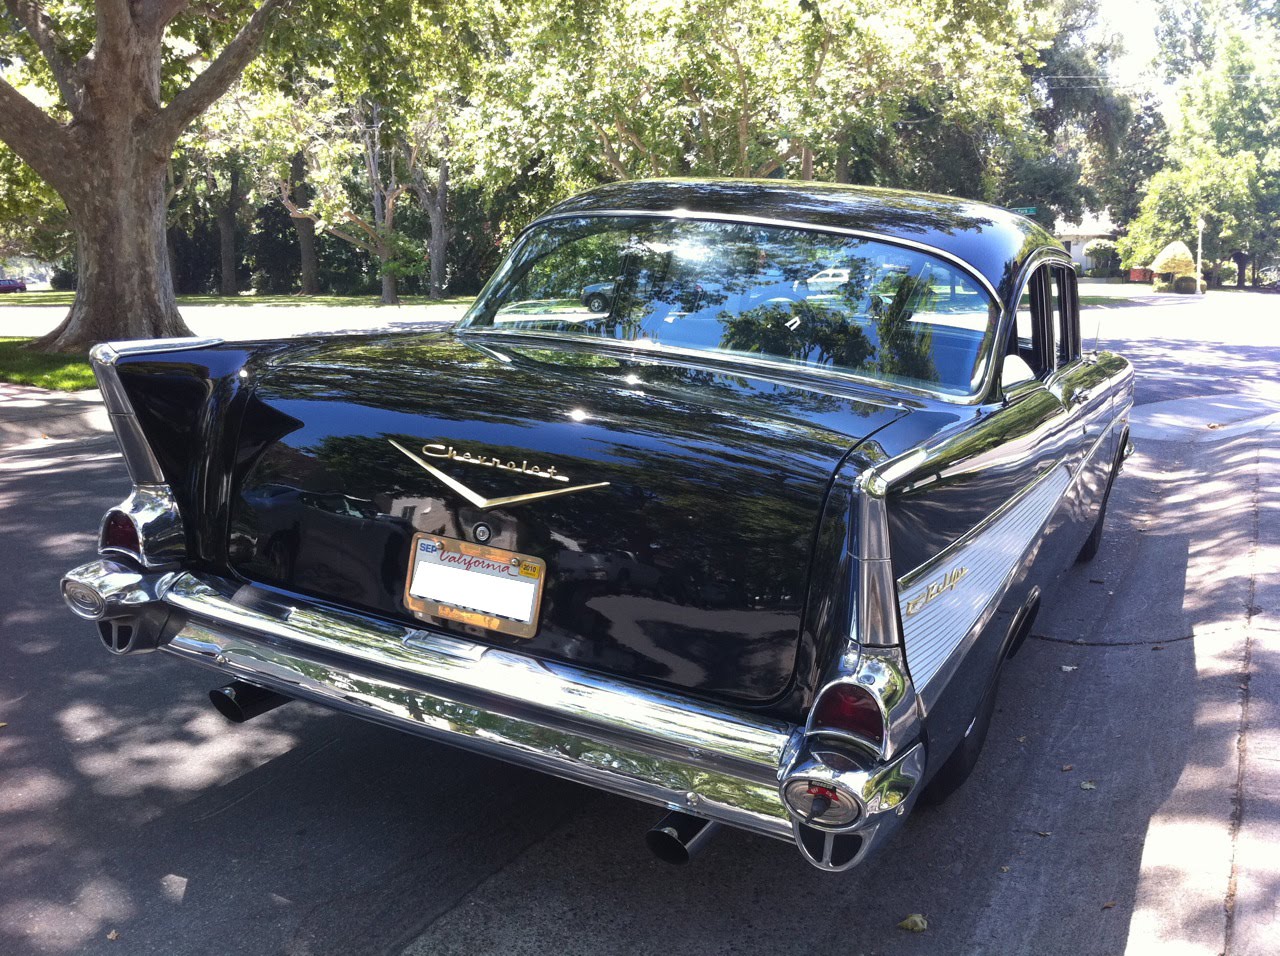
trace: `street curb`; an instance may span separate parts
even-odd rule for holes
[[[0,448],[7,448],[43,439],[74,439],[94,437],[111,431],[109,416],[97,390],[72,393],[51,391],[29,386],[0,383]]]

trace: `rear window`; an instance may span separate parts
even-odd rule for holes
[[[972,395],[980,382],[999,314],[995,303],[968,273],[930,254],[887,242],[788,227],[681,218],[590,216],[550,221],[526,233],[459,326],[465,330],[618,341],[646,349],[720,353],[837,370],[960,396]]]

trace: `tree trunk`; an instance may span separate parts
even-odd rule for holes
[[[429,294],[432,299],[443,299],[449,239],[449,228],[447,222],[447,208],[449,184],[449,165],[447,159],[441,158],[438,169],[438,181],[432,202],[424,204],[429,218],[431,232],[428,247],[428,252],[430,263],[430,277]]]
[[[397,293],[397,286],[395,274],[386,270],[387,264],[387,257],[380,256],[380,265],[382,270],[381,281],[381,303],[387,305],[398,305],[399,301]]]
[[[80,354],[103,339],[137,339],[192,335],[178,312],[168,256],[164,164],[151,157],[124,155],[103,154],[98,163],[84,163],[82,185],[66,198],[76,236],[78,272],[76,296],[66,319],[52,332],[33,344],[34,350]]]
[[[291,217],[291,221],[297,235],[300,259],[300,275],[301,295],[319,295],[318,269],[315,220],[305,217]],[[305,156],[301,153],[296,153],[291,160],[291,178],[290,187],[293,201],[299,208],[305,208],[309,201],[305,179],[306,171]]]
[[[241,187],[240,168],[232,166],[229,177],[229,183],[224,201],[216,216],[220,240],[220,293],[224,296],[235,296],[239,293],[237,277],[237,259],[235,249],[235,238],[238,213],[245,197]]]
[[[177,268],[178,257],[177,248],[177,227],[169,226],[166,230],[166,248],[170,273],[171,284],[176,296],[179,286],[179,276]]]
[[[237,265],[235,247],[236,215],[234,209],[224,205],[217,214],[216,220],[219,233],[220,255],[220,280],[219,291],[222,296],[236,296],[238,292],[236,269]]]
[[[834,181],[839,184],[847,184],[851,182],[850,174],[851,144],[847,137],[841,137],[837,150],[834,177]]]
[[[1236,252],[1231,256],[1237,266],[1236,281],[1236,285],[1237,289],[1242,290],[1245,288],[1247,265],[1250,259],[1249,254],[1242,252]]]

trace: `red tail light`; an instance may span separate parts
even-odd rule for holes
[[[115,549],[122,550],[136,556],[141,556],[141,547],[138,533],[131,519],[121,511],[110,511],[104,519],[99,544],[99,550]]]
[[[879,746],[883,744],[885,730],[883,717],[877,701],[868,690],[853,684],[836,684],[826,691],[816,704],[811,725],[814,730],[823,728],[848,732]]]

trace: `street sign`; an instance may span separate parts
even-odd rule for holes
[[[1032,216],[1036,214],[1038,210],[1037,207],[1032,206],[1030,207],[1009,207],[1011,212],[1025,216]]]

